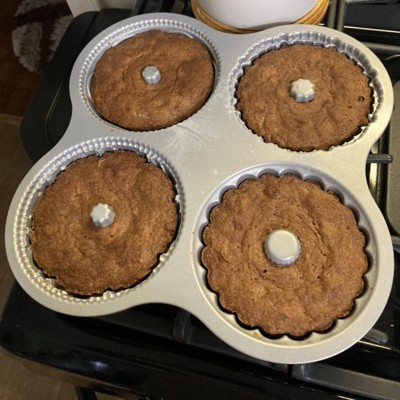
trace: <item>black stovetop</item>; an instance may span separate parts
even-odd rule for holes
[[[395,278],[391,296],[385,310],[372,331],[365,338],[343,353],[324,361],[296,366],[266,363],[239,353],[218,339],[196,318],[183,310],[167,305],[145,305],[107,316],[95,318],[79,318],[62,315],[47,309],[32,300],[17,284],[13,287],[0,323],[0,346],[23,362],[34,361],[38,370],[61,379],[101,391],[120,394],[135,393],[152,398],[175,399],[272,399],[370,398],[393,399],[400,398],[400,256],[395,253]],[[99,12],[85,13],[73,20],[47,70],[21,124],[21,139],[30,158],[35,161],[55,145],[67,129],[71,114],[71,105],[68,86],[70,73],[76,57],[89,40],[108,26],[131,15],[128,10],[104,10]],[[396,104],[400,103],[400,42],[399,35],[400,27],[400,4],[394,1],[355,5],[348,1],[331,1],[329,11],[323,23],[331,27],[341,29],[369,45],[384,63],[393,81]],[[372,192],[387,220],[393,235],[399,236],[400,230],[399,196],[396,186],[400,180],[400,146],[397,139],[400,133],[400,118],[394,113],[391,123],[382,138],[372,151],[380,156],[372,156],[366,169]],[[176,10],[175,1],[138,1],[134,13]],[[190,4],[186,1],[178,11],[191,16]]]

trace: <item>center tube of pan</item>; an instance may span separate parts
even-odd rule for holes
[[[299,79],[292,82],[290,88],[290,95],[296,102],[300,103],[304,103],[309,102],[315,98],[315,86],[310,80],[306,79]]]
[[[103,228],[110,226],[114,221],[115,217],[115,213],[111,207],[107,204],[99,203],[95,206],[94,206],[90,214],[91,219],[93,223],[96,227]]]
[[[269,260],[276,264],[280,266],[290,266],[296,262],[300,254],[301,246],[297,236],[288,230],[281,229],[272,231],[267,237],[264,244],[264,250],[266,255]]]
[[[144,67],[141,73],[143,79],[145,83],[153,85],[158,83],[161,79],[161,74],[158,68],[154,66],[151,65]]]

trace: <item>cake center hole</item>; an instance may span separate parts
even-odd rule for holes
[[[315,86],[310,80],[306,79],[299,79],[292,82],[290,88],[290,95],[294,98],[296,102],[309,102],[314,99],[315,95]]]
[[[110,226],[114,221],[115,217],[115,213],[112,208],[107,204],[99,203],[95,206],[94,206],[90,214],[93,224],[97,227],[105,228],[106,227]]]
[[[301,246],[299,241],[296,235],[289,231],[281,229],[272,231],[267,237],[264,244],[264,250],[266,255],[269,260],[278,265],[283,266],[289,266],[296,262],[300,254]]]
[[[150,65],[144,68],[141,73],[143,79],[145,83],[150,84],[157,84],[161,79],[161,74],[158,68],[154,66]]]

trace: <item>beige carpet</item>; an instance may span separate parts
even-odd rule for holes
[[[51,59],[63,36],[72,18],[69,8],[65,0],[22,0],[15,14],[15,28],[12,33],[12,41],[14,53],[22,65],[31,72],[41,72]]]
[[[11,1],[5,0],[0,0],[0,99],[0,114],[4,114],[16,116],[22,116],[30,102],[31,98],[41,79],[41,72],[33,72],[22,65],[15,53],[14,49],[21,54],[29,53],[29,47],[17,45],[17,50],[13,48],[12,36],[20,36],[22,39],[23,34],[29,32],[27,28],[29,24],[33,25],[36,36],[32,37],[38,39],[40,32],[46,31],[47,35],[43,36],[43,41],[47,43],[46,52],[40,51],[41,58],[38,62],[38,70],[43,68],[52,50],[57,43],[50,40],[49,34],[53,29],[53,24],[41,24],[39,19],[43,19],[43,9],[39,12],[35,11],[23,13],[17,18],[16,15],[19,8],[26,0]],[[51,21],[57,21],[58,10],[49,11],[52,15]],[[37,6],[43,0],[30,0],[30,2]],[[66,12],[64,8],[61,15],[65,15]],[[59,33],[57,41],[62,36]],[[43,42],[41,46],[45,46]],[[32,44],[34,47],[34,40]]]

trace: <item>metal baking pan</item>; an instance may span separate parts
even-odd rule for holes
[[[6,248],[10,266],[19,284],[34,300],[55,311],[76,316],[97,316],[112,313],[145,303],[163,303],[178,306],[197,316],[212,331],[228,344],[248,355],[271,362],[292,364],[310,362],[330,357],[350,347],[370,330],[383,311],[391,289],[394,262],[390,235],[384,219],[369,191],[365,176],[366,159],[371,148],[383,133],[390,119],[393,107],[393,92],[389,76],[378,58],[366,47],[354,39],[340,32],[319,26],[293,25],[276,27],[252,34],[240,36],[217,32],[199,21],[180,15],[159,13],[129,18],[110,27],[93,39],[85,48],[76,61],[71,75],[70,88],[73,110],[70,124],[62,140],[32,167],[17,189],[10,207],[6,225]],[[215,294],[208,289],[205,280],[206,272],[200,261],[203,228],[207,224],[209,212],[226,190],[238,186],[244,179],[256,177],[265,172],[276,174],[290,173],[317,181],[324,189],[335,192],[345,205],[353,210],[359,227],[366,234],[369,268],[364,278],[366,286],[349,316],[339,320],[325,333],[313,333],[300,341],[284,336],[277,339],[268,338],[256,329],[246,329],[239,325],[233,316],[221,310]],[[160,264],[147,279],[135,287],[117,292],[108,291],[102,295],[85,298],[76,297],[56,287],[50,278],[46,278],[33,262],[28,239],[33,205],[41,193],[68,164],[79,158],[118,149],[133,150],[165,170],[176,184],[181,215],[179,233],[169,251],[160,257]],[[303,43],[335,47],[359,65],[370,78],[374,97],[369,123],[350,141],[327,151],[293,152],[263,141],[246,127],[235,108],[235,88],[244,67],[262,53],[282,44]],[[151,29],[160,29],[186,34],[203,43],[209,50],[215,66],[215,83],[211,96],[199,111],[179,124],[153,132],[130,132],[103,120],[97,114],[90,99],[90,80],[96,64],[106,49],[133,35]]]

